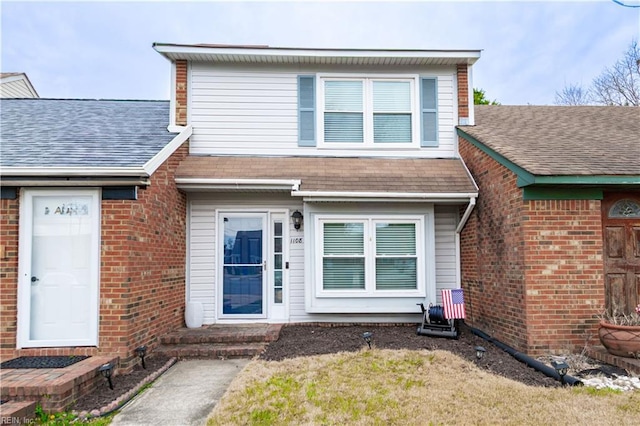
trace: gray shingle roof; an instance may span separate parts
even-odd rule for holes
[[[640,175],[640,107],[575,106],[475,106],[475,126],[460,126],[461,130],[510,161],[535,175]]]
[[[176,135],[167,131],[169,120],[169,101],[89,100],[24,99],[1,99],[0,104],[0,167],[141,167],[173,139]]]

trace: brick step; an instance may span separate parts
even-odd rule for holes
[[[84,395],[93,391],[104,379],[98,370],[101,365],[108,363],[116,366],[119,358],[111,356],[93,356],[65,368],[25,369],[0,369],[0,399],[18,402],[39,402],[45,411],[50,412],[62,411],[75,401]],[[4,413],[6,403],[2,405],[2,412]]]
[[[212,359],[225,358],[251,358],[261,353],[266,347],[265,343],[224,344],[222,343],[199,343],[197,344],[181,344],[161,345],[154,350],[154,353],[163,354],[170,357],[185,358],[208,358]]]
[[[35,416],[36,401],[9,401],[0,405],[0,424],[32,424]]]
[[[250,325],[236,325],[222,326],[218,325],[210,326],[206,326],[196,329],[192,329],[182,328],[166,334],[160,337],[160,345],[167,345],[193,344],[236,343],[265,343],[277,340],[281,326],[280,324],[252,324]]]

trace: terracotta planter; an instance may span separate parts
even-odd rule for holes
[[[612,324],[601,321],[599,330],[598,330],[600,341],[610,354],[623,357],[640,358],[640,326],[625,326]]]

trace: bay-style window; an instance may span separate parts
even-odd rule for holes
[[[416,295],[423,291],[424,274],[422,257],[424,252],[423,221],[421,217],[370,218],[347,217],[343,218],[319,218],[318,226],[321,256],[318,257],[319,295],[326,296],[363,296]]]
[[[324,146],[353,146],[360,147],[407,146],[419,146],[419,120],[417,96],[417,78],[366,78],[324,77],[320,79],[321,85],[319,126]]]

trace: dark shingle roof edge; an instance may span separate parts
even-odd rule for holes
[[[0,165],[5,176],[13,170],[27,170],[31,168],[40,170],[85,169],[89,174],[93,170],[142,170],[167,147],[180,137],[177,133],[169,132],[169,101],[137,100],[57,99],[4,99],[0,100],[0,122],[2,129],[0,136]]]
[[[586,181],[604,180],[600,177],[615,177],[607,180],[611,183],[617,179],[625,180],[640,176],[640,163],[636,162],[640,155],[640,107],[577,106],[573,107],[557,106],[475,106],[475,126],[458,126],[458,134],[497,160],[520,174],[540,177],[577,176]]]

